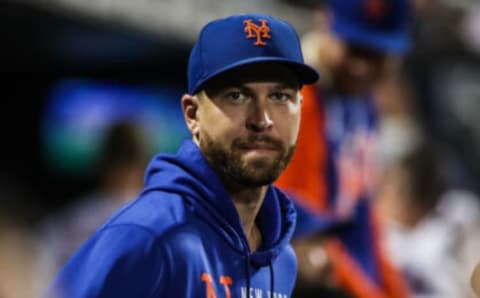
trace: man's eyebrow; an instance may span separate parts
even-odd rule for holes
[[[220,93],[228,91],[232,89],[237,89],[243,92],[246,91],[250,90],[249,88],[241,83],[229,83],[223,85],[214,87],[211,91],[218,93]]]
[[[296,90],[300,89],[300,83],[296,82],[291,82],[284,81],[280,82],[275,86],[275,89],[292,89]]]
[[[224,82],[223,84],[219,84],[216,86],[211,86],[206,88],[207,93],[214,94],[218,94],[229,90],[230,89],[237,89],[243,92],[250,93],[254,92],[254,89],[248,86],[249,82]],[[300,83],[298,82],[289,81],[285,80],[286,81],[271,81],[276,84],[269,89],[274,90],[282,90],[286,89],[299,90],[300,88]]]
[[[299,89],[301,85],[300,83],[301,82],[284,79],[267,79],[263,80],[259,80],[258,82],[262,82],[271,83],[273,84],[272,88],[277,89],[285,89],[289,88],[294,89]],[[249,88],[247,85],[251,82],[240,82],[231,84],[233,86],[231,87],[245,88]]]
[[[205,93],[209,95],[210,97],[219,95],[223,93],[232,89],[237,89],[242,91],[243,93],[245,90],[245,86],[244,86],[240,83],[227,83],[223,84],[218,84],[213,86],[209,86],[204,89]]]

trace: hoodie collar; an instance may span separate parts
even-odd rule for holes
[[[237,211],[230,196],[221,180],[210,166],[196,144],[190,140],[184,140],[176,155],[166,154],[159,154],[152,160],[147,169],[145,177],[146,187],[143,193],[155,190],[177,193],[181,195],[191,207],[196,214],[205,220],[213,223],[212,225],[234,249],[242,253],[248,250],[248,243]],[[262,246],[250,257],[253,263],[261,266],[265,266],[278,255],[282,248],[289,243],[294,230],[296,216],[293,204],[281,191],[270,185],[267,191],[264,201],[257,217],[263,236]]]

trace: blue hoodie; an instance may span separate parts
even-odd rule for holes
[[[293,205],[287,197],[275,187],[270,185],[257,218],[263,237],[263,242],[260,248],[253,253],[249,250],[248,242],[236,209],[222,182],[210,167],[193,141],[185,141],[176,155],[160,154],[153,159],[146,172],[146,187],[138,198],[121,209],[98,230],[74,255],[59,273],[49,291],[49,297],[114,297],[182,297],[283,298],[290,297],[295,281],[297,264],[294,253],[289,243],[294,230],[296,214]]]

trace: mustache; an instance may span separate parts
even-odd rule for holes
[[[278,140],[267,135],[249,135],[246,139],[241,138],[235,139],[232,144],[236,147],[245,148],[250,147],[256,144],[260,144],[265,145],[274,149],[281,150],[283,149],[283,145],[282,142]]]

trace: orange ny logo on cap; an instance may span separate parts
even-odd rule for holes
[[[386,4],[384,0],[366,0],[365,5],[365,9],[366,11],[368,16],[374,19],[377,19],[381,17],[385,14],[386,8]]]
[[[270,27],[267,25],[267,21],[263,19],[259,20],[261,25],[258,25],[254,23],[251,19],[248,19],[244,21],[245,26],[244,31],[247,33],[246,38],[249,39],[256,38],[254,45],[259,46],[265,46],[268,44],[262,39],[271,39],[271,36],[269,35],[270,31]]]

